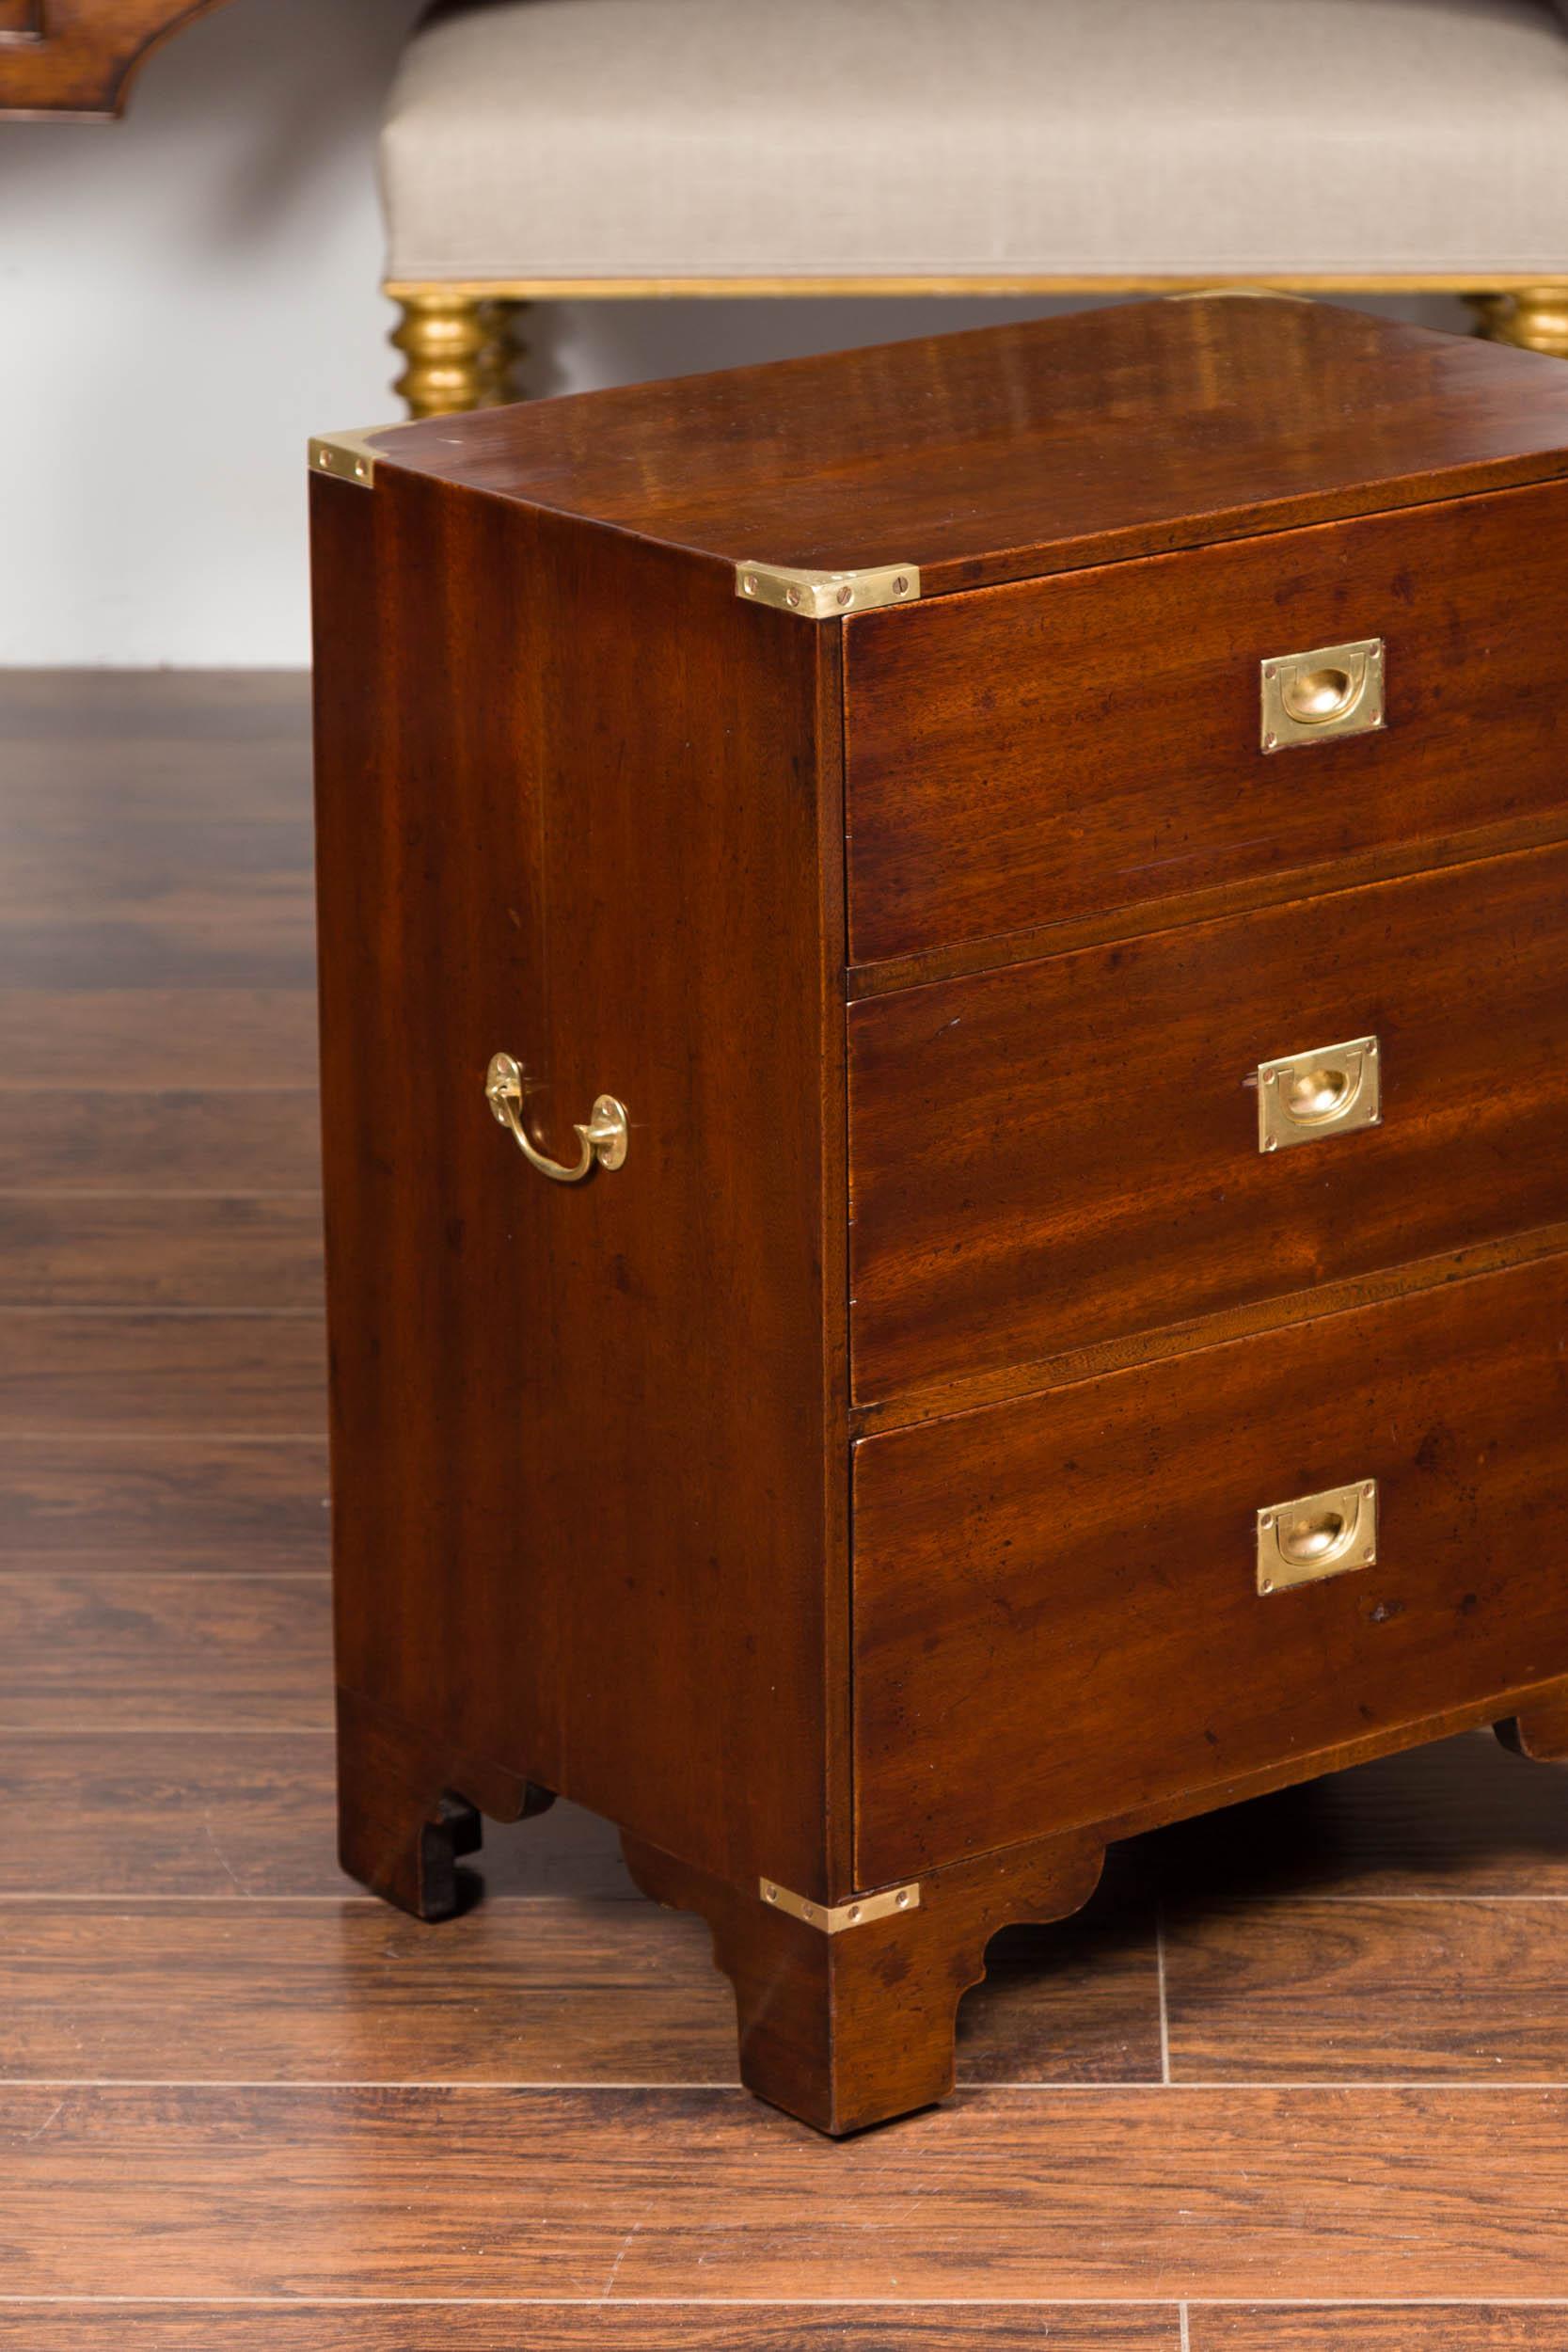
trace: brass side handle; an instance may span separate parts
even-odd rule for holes
[[[597,1164],[613,1170],[624,1165],[628,1150],[628,1120],[626,1108],[617,1099],[604,1093],[595,1098],[590,1121],[574,1126],[581,1146],[578,1163],[571,1167],[554,1161],[537,1148],[526,1131],[520,1115],[523,1093],[522,1073],[515,1058],[504,1053],[497,1053],[489,1062],[484,1091],[494,1118],[509,1129],[527,1160],[545,1176],[557,1183],[573,1184],[583,1181]]]
[[[1260,1596],[1320,1581],[1376,1563],[1379,1488],[1373,1479],[1263,1507],[1258,1512],[1256,1525],[1256,1586]]]
[[[1381,1124],[1381,1060],[1378,1038],[1369,1035],[1261,1063],[1257,1070],[1259,1151],[1266,1152]]]
[[[1260,664],[1260,747],[1265,754],[1334,737],[1380,730],[1385,723],[1384,644],[1379,638],[1269,658]]]

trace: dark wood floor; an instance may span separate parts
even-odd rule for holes
[[[1006,1937],[962,2018],[962,2091],[946,2108],[833,2148],[735,2089],[730,2006],[699,1925],[637,1900],[600,1826],[565,1808],[489,1841],[486,1902],[452,1925],[425,1930],[356,1894],[333,1864],[305,699],[295,679],[8,677],[0,686],[0,2347],[48,2352],[552,2352],[553,2347],[808,2347],[1166,2352],[1562,2352],[1568,2345],[1568,1778],[1467,1738],[1128,1848],[1090,1914],[1061,1930]]]

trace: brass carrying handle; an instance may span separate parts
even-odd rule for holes
[[[624,1165],[628,1150],[628,1122],[626,1109],[617,1099],[603,1093],[595,1099],[590,1122],[575,1124],[581,1147],[579,1159],[574,1168],[551,1160],[532,1143],[519,1114],[524,1090],[521,1068],[510,1055],[498,1052],[489,1062],[484,1091],[494,1118],[509,1129],[528,1162],[554,1183],[573,1184],[584,1181],[597,1164],[613,1170]]]

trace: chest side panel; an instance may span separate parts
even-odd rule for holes
[[[1559,1257],[861,1442],[855,1463],[856,1855],[868,1885],[1054,1830],[1224,1800],[1225,1784],[1255,1772],[1568,1673],[1562,1581],[1568,1548],[1568,1259]],[[1262,1591],[1258,1516],[1275,1506],[1365,1483],[1378,1489],[1370,1563],[1356,1543],[1323,1580]]]
[[[851,961],[861,965],[1076,920],[1120,917],[1196,893],[1256,890],[1291,872],[1562,817],[1568,805],[1561,717],[1564,641],[1568,641],[1568,485],[1553,484],[1132,562],[851,619],[847,629],[847,774]],[[1371,638],[1384,640],[1385,726],[1265,753],[1259,668],[1271,659]]]
[[[340,1673],[346,1685],[708,1868],[827,1891],[832,1831],[828,1641],[844,1618],[842,1074],[837,633],[740,605],[719,567],[384,468],[372,491],[316,483],[323,1030]],[[485,1068],[499,1050],[523,1066],[525,1122],[545,1152],[566,1163],[601,1091],[629,1111],[626,1164],[569,1186],[538,1175],[486,1108]]]

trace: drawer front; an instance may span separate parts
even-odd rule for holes
[[[1358,853],[1376,853],[1564,807],[1568,779],[1560,718],[1568,658],[1568,485],[1557,484],[1099,568],[860,617],[847,623],[846,687],[851,960],[863,963],[1163,900]],[[1266,659],[1374,637],[1386,641],[1386,726],[1265,753],[1260,742],[1260,665]]]
[[[856,1003],[849,1012],[853,1379],[861,1402],[1032,1360],[1551,1223],[1568,1214],[1568,852],[1558,846],[1326,897]],[[1319,1130],[1300,1149],[1259,1150],[1259,1066],[1369,1035],[1378,1039],[1382,1123]]]
[[[853,1678],[858,1875],[873,1885],[1010,1842],[1211,1790],[1243,1773],[1568,1673],[1568,1259],[1562,1257],[1097,1379],[1048,1394],[863,1440],[856,1450]],[[1378,1486],[1375,1563],[1265,1595],[1258,1587],[1257,1515],[1269,1505],[1362,1482]]]

